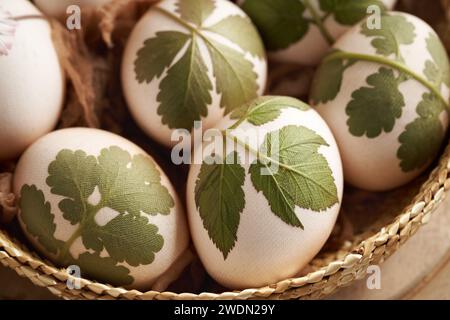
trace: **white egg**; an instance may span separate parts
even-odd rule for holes
[[[122,67],[122,85],[127,102],[134,119],[145,132],[160,143],[169,146],[173,145],[179,140],[171,141],[176,128],[191,131],[194,127],[194,122],[201,120],[204,129],[212,127],[232,110],[262,94],[265,87],[267,72],[267,65],[263,45],[255,28],[242,10],[237,6],[226,0],[163,0],[153,7],[138,22],[129,38],[124,55]]]
[[[311,102],[332,129],[340,148],[346,181],[353,185],[367,190],[382,191],[398,187],[412,180],[425,170],[435,158],[442,145],[448,125],[448,109],[450,76],[447,53],[435,32],[423,21],[409,14],[392,12],[384,16],[381,21],[382,28],[369,30],[364,23],[354,27],[335,44],[334,51],[327,56],[318,70],[312,87]]]
[[[104,5],[112,0],[57,0],[59,1],[51,0],[34,0],[36,5],[42,12],[48,16],[55,17],[59,18],[64,17],[68,14],[68,10],[70,6],[78,6],[81,10],[86,9],[92,9],[97,8]],[[70,9],[69,11],[70,14],[73,13]]]
[[[267,48],[270,52],[269,57],[275,61],[295,63],[314,66],[318,64],[333,43],[337,39],[355,24],[361,20],[368,14],[378,13],[380,11],[373,11],[368,9],[370,5],[380,5],[380,0],[358,1],[330,1],[310,0],[288,0],[284,1],[274,0],[239,0],[238,2],[244,10],[252,19],[260,31]],[[389,10],[394,7],[396,0],[381,0],[385,7]]]
[[[51,36],[51,29],[49,24],[42,15],[30,2],[23,0],[1,0],[0,5],[0,75],[0,143],[0,161],[12,159],[18,156],[32,143],[41,136],[52,130],[56,124],[60,114],[64,98],[65,84],[64,77]]]
[[[18,198],[20,207],[19,220],[25,234],[41,253],[60,266],[78,265],[82,276],[106,283],[140,289],[149,289],[156,279],[164,273],[187,248],[189,240],[187,225],[182,206],[168,178],[152,158],[136,145],[121,137],[105,131],[83,128],[72,128],[53,132],[41,138],[26,151],[20,160],[14,176],[14,191]]]
[[[222,285],[231,289],[261,287],[294,276],[303,269],[322,247],[331,233],[342,201],[343,181],[341,162],[337,146],[329,128],[315,111],[296,99],[283,97],[262,97],[252,104],[248,110],[232,116],[235,120],[222,120],[217,127],[222,130],[230,128],[225,135],[227,143],[227,161],[213,163],[210,158],[222,154],[221,138],[203,143],[203,151],[196,150],[197,161],[191,165],[187,188],[187,203],[190,228],[194,244],[201,259],[209,274]],[[235,160],[235,151],[240,161]],[[233,149],[234,138],[237,142]]]

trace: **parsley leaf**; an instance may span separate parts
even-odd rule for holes
[[[402,114],[402,109],[405,105],[404,97],[399,90],[399,81],[405,79],[402,77],[396,78],[392,69],[381,67],[378,72],[368,77],[367,82],[370,87],[363,87],[352,93],[352,99],[346,107],[346,114],[349,116],[347,124],[352,135],[359,137],[365,135],[369,138],[374,138],[378,136],[383,132],[391,132],[395,124],[396,119],[400,118]]]
[[[403,171],[406,172],[422,168],[436,156],[441,147],[444,134],[444,129],[440,120],[439,116],[445,109],[443,102],[431,93],[424,93],[422,101],[418,104],[417,108],[418,118],[406,126],[406,130],[400,135],[399,140],[401,146],[398,151],[397,156],[401,161],[400,165]]]

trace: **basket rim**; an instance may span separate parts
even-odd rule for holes
[[[118,299],[167,300],[256,299],[280,299],[321,298],[329,295],[341,287],[348,285],[355,280],[363,277],[369,265],[382,262],[394,252],[416,232],[420,227],[428,222],[450,188],[450,141],[436,166],[412,201],[390,222],[373,235],[365,239],[358,241],[351,251],[346,251],[341,258],[330,262],[317,270],[300,277],[286,279],[264,287],[217,293],[203,292],[198,294],[188,293],[176,293],[168,291],[160,292],[151,290],[146,292],[121,288],[82,278],[76,278],[68,274],[64,269],[55,267],[48,264],[36,255],[35,251],[30,251],[10,236],[4,230],[0,229],[0,261],[3,265],[16,271],[20,276],[29,278],[36,285],[47,288],[50,292],[59,297],[67,299]],[[76,290],[69,289],[66,284],[68,280],[79,280],[81,288]]]

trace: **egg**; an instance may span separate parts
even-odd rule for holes
[[[365,18],[367,14],[380,13],[367,9],[373,5],[377,5],[381,10],[394,8],[396,0],[366,0],[362,1],[348,0],[337,1],[331,0],[238,0],[244,11],[249,15],[260,31],[267,49],[270,53],[269,57],[275,61],[294,63],[311,66],[317,65],[336,40],[352,26]]]
[[[112,285],[147,290],[174,262],[187,248],[189,240],[188,229],[182,206],[168,178],[151,157],[132,142],[114,134],[96,129],[80,128],[71,128],[53,132],[36,141],[22,156],[15,171],[13,185],[20,209],[19,222],[25,234],[33,245],[46,257],[61,267],[78,266],[82,276]]]
[[[267,64],[262,41],[250,20],[238,6],[226,0],[164,0],[152,7],[138,22],[128,40],[125,50],[122,65],[122,84],[125,97],[132,115],[141,128],[151,137],[166,146],[173,146],[178,142],[177,135],[191,132],[197,121],[201,121],[204,129],[210,128],[236,108],[262,94],[265,87],[267,72]]]
[[[205,140],[200,150],[196,150],[195,160],[190,169],[187,187],[187,203],[189,223],[193,241],[200,258],[209,274],[222,285],[231,289],[239,289],[265,286],[297,275],[321,249],[332,231],[342,201],[343,181],[341,161],[337,145],[329,128],[317,113],[307,105],[293,98],[265,96],[233,112],[230,119],[224,119],[218,125],[217,135],[210,131],[205,132]]]
[[[49,23],[43,18],[41,13],[29,2],[24,0],[0,0],[0,75],[0,135],[0,160],[10,160],[18,156],[32,143],[38,138],[52,130],[57,123],[63,104],[65,89],[64,75],[51,37],[51,29]]]
[[[316,74],[311,91],[311,103],[327,122],[336,137],[341,153],[346,181],[354,186],[371,191],[383,191],[404,185],[422,173],[436,157],[442,145],[448,126],[448,112],[450,73],[448,57],[442,43],[431,27],[417,17],[405,13],[393,12],[384,15],[381,20],[382,29],[371,29],[363,22],[346,33],[334,46],[334,50],[324,59]]]
[[[107,3],[111,2],[111,0],[60,0],[56,1],[52,0],[34,0],[36,5],[42,12],[48,16],[59,18],[64,17],[68,15],[67,11],[69,7],[74,5],[79,7],[81,10],[86,9],[93,9],[101,7]]]

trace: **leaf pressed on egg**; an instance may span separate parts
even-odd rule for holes
[[[40,244],[50,253],[57,254],[61,247],[63,246],[64,242],[57,240],[54,236],[56,229],[56,225],[54,222],[54,216],[51,212],[51,208],[50,203],[46,202],[45,197],[42,191],[37,189],[36,186],[24,185],[21,189],[21,195],[19,203],[19,207],[21,208],[21,219],[25,225],[27,230],[32,236],[36,237]]]
[[[98,164],[101,169],[101,173],[99,181],[99,190],[102,197],[102,204],[106,207],[110,208],[122,214],[128,213],[135,216],[139,216],[141,212],[151,215],[161,214],[166,215],[170,213],[170,209],[174,206],[174,201],[167,189],[161,183],[161,176],[155,164],[149,157],[142,155],[135,155],[132,158],[128,152],[116,146],[109,147],[102,150],[98,159]]]
[[[181,16],[181,18],[190,22],[200,27],[206,19],[211,15],[215,8],[215,4],[214,1],[208,0],[183,0],[177,2],[177,11]]]
[[[61,150],[56,158],[49,166],[49,175],[47,182],[53,194],[65,197],[59,204],[63,212],[63,217],[73,223],[79,223],[78,231],[86,248],[99,252],[106,248],[110,255],[118,261],[125,261],[131,265],[148,264],[153,260],[154,253],[158,252],[162,246],[162,237],[157,234],[157,227],[149,223],[141,214],[155,215],[159,214],[168,215],[175,202],[167,190],[161,183],[160,173],[151,159],[142,155],[131,156],[128,152],[116,146],[102,149],[98,158],[86,155],[84,151]],[[98,225],[94,220],[97,214],[104,209],[111,210],[116,216],[104,226]],[[91,198],[95,194],[94,190],[98,190],[97,200]],[[137,245],[137,241],[141,241],[142,245]],[[130,227],[126,232],[128,222]]]
[[[272,212],[286,223],[295,227],[304,228],[294,211],[296,206],[318,212],[331,207],[338,202],[337,190],[331,170],[325,157],[318,152],[320,146],[329,146],[321,136],[306,127],[289,125],[279,130],[267,134],[263,143],[259,150],[260,156],[258,160],[252,164],[249,170],[252,182],[257,191],[262,192],[270,205]]]
[[[101,282],[110,284],[116,286],[132,285],[134,279],[129,275],[130,271],[125,267],[116,265],[117,263],[114,259],[107,257],[102,257],[97,253],[90,253],[87,252],[80,254],[79,258],[72,263],[82,266],[81,272],[83,277],[86,275],[91,278]]]
[[[235,110],[231,115],[231,119],[236,119],[245,120],[254,125],[260,126],[277,119],[281,115],[281,111],[286,108],[293,108],[304,111],[308,110],[310,107],[306,104],[295,98],[278,96],[263,96],[265,97],[260,97],[249,103]]]
[[[239,163],[239,158],[238,153],[234,152],[229,154],[223,163],[211,164],[203,163],[196,182],[195,191],[195,201],[205,228],[208,232],[209,236],[217,247],[222,253],[225,260],[234,246],[237,239],[237,234],[240,218],[240,214],[245,206],[245,196],[243,188],[245,177],[245,170]]]
[[[445,109],[443,102],[431,93],[424,93],[422,101],[418,104],[417,109],[418,118],[406,126],[405,131],[400,135],[399,140],[401,144],[397,154],[398,157],[401,161],[400,166],[405,173],[413,170],[422,168],[434,159],[441,147],[444,135],[444,129],[440,120],[439,116]]]
[[[135,61],[135,72],[137,81],[140,83],[144,82],[149,83],[156,77],[160,77],[165,69],[169,67],[174,59],[181,49],[185,46],[189,39],[189,35],[176,31],[161,31],[156,33],[156,37],[146,40],[143,47],[138,51],[136,60]]]
[[[308,31],[309,27],[309,23],[304,16],[305,12],[305,6],[300,0],[246,0],[242,6],[243,10],[248,14],[259,30],[266,46],[270,50],[278,50],[286,48],[302,39]]]
[[[430,32],[429,36],[426,41],[427,43],[427,48],[433,60],[427,60],[425,64],[425,68],[424,73],[428,80],[432,82],[436,87],[440,89],[442,83],[450,87],[450,74],[449,59],[445,48],[442,43],[438,37],[434,32]]]
[[[369,6],[376,5],[383,11],[385,10],[385,6],[381,1],[377,0],[319,0],[321,10],[328,13],[332,13],[334,17],[337,22],[343,25],[353,25],[364,19],[368,14],[367,10]]]
[[[186,30],[185,32],[171,31],[157,32],[154,37],[145,41],[143,46],[138,52],[135,62],[135,68],[136,78],[139,83],[149,82],[162,76],[157,97],[158,104],[158,114],[162,116],[162,123],[172,129],[179,128],[191,130],[196,120],[200,120],[208,115],[208,107],[212,102],[213,81],[215,81],[217,93],[221,95],[220,105],[226,114],[256,97],[259,87],[257,82],[258,76],[254,70],[255,64],[246,58],[246,52],[261,58],[265,55],[257,33],[250,20],[242,16],[234,15],[223,18],[211,26],[204,26],[204,22],[209,18],[214,11],[216,6],[214,0],[178,0],[176,4],[176,11],[179,16],[161,7],[155,8]],[[211,59],[214,79],[210,79],[208,65],[206,59]],[[207,52],[202,52],[201,46],[205,47]],[[232,42],[237,48],[232,45],[226,42]],[[182,57],[176,61],[177,55]],[[166,69],[168,74],[163,74]]]
[[[93,193],[96,186],[99,182],[99,170],[96,159],[92,156],[88,156],[85,152],[80,150],[75,152],[68,150],[63,150],[58,153],[55,161],[50,164],[48,170],[49,175],[46,181],[47,185],[51,188],[52,193],[66,198],[59,202],[59,207],[63,213],[63,217],[73,225],[80,223],[87,208],[87,199]]]
[[[264,58],[265,54],[264,48],[261,42],[257,37],[252,37],[250,38],[245,35],[252,34],[257,34],[257,31],[249,19],[245,17],[238,15],[233,15],[222,20],[212,26],[206,29],[209,30],[226,38],[227,38],[240,47],[245,51],[250,53],[260,58]]]
[[[336,186],[332,172],[325,157],[319,153],[319,148],[328,146],[324,139],[313,131],[305,127],[291,125],[265,135],[264,142],[257,151],[253,149],[231,133],[225,133],[226,138],[234,141],[244,147],[246,151],[254,154],[258,159],[249,167],[250,178],[255,189],[264,195],[272,212],[289,226],[304,228],[295,212],[296,206],[318,212],[326,210],[339,202]],[[204,161],[197,179],[195,189],[195,202],[204,226],[210,238],[226,259],[238,240],[237,235],[241,214],[245,207],[245,194],[243,188],[246,176],[245,168],[240,164],[238,153],[234,152],[228,155],[224,163],[208,164],[212,161]],[[306,105],[292,98],[274,97],[259,98],[256,103],[250,104],[233,115],[237,117],[240,113],[246,119],[250,119],[254,116],[261,124],[267,122],[266,114],[270,119],[277,116],[282,108],[289,107],[295,107],[301,110],[305,110]],[[268,108],[268,112],[259,109]]]
[[[381,28],[376,28],[370,29],[366,23],[363,23],[361,33],[368,37],[376,37],[371,41],[371,45],[376,49],[377,54],[380,54],[384,56],[389,56],[394,54],[397,60],[401,60],[400,49],[400,45],[408,45],[413,43],[416,37],[414,24],[410,22],[403,16],[392,14],[384,14],[381,18]]]
[[[229,113],[243,104],[257,97],[259,87],[256,81],[257,75],[253,70],[253,64],[249,61],[245,59],[244,54],[237,51],[209,37],[206,43],[212,59],[213,65],[213,72],[216,79],[217,92],[221,95],[221,99],[220,106],[225,109],[225,114]]]
[[[201,56],[195,35],[192,40],[187,50],[183,56],[168,72],[166,77],[161,81],[159,93],[157,99],[160,103],[158,110],[158,114],[162,116],[162,123],[167,125],[171,128],[178,128],[191,129],[194,122],[201,120],[201,117],[206,117],[208,113],[207,107],[212,101],[210,93],[213,87],[211,82],[207,74],[207,68]]]
[[[357,90],[352,93],[352,99],[346,107],[346,113],[349,117],[347,123],[351,134],[360,137],[365,135],[369,138],[374,138],[378,136],[383,132],[391,132],[395,124],[396,120],[400,118],[402,114],[402,109],[405,105],[404,97],[399,90],[399,82],[404,80],[403,76],[396,77],[393,70],[381,67],[377,73],[370,75],[367,79],[367,83],[371,87],[363,87]]]
[[[356,62],[356,60],[350,59],[342,60],[344,59],[336,59],[326,60],[322,63],[317,70],[313,81],[311,95],[311,99],[314,104],[325,103],[334,100],[337,96],[340,90],[342,85],[343,75],[346,69],[352,65]]]
[[[100,226],[92,220],[84,226],[82,236],[84,245],[88,248],[100,252],[105,248],[111,258],[118,262],[127,262],[130,266],[149,265],[154,261],[155,253],[160,251],[163,247],[164,241],[163,237],[159,234],[157,226],[149,223],[147,217],[141,216],[134,216],[130,214],[116,216],[104,226]]]

